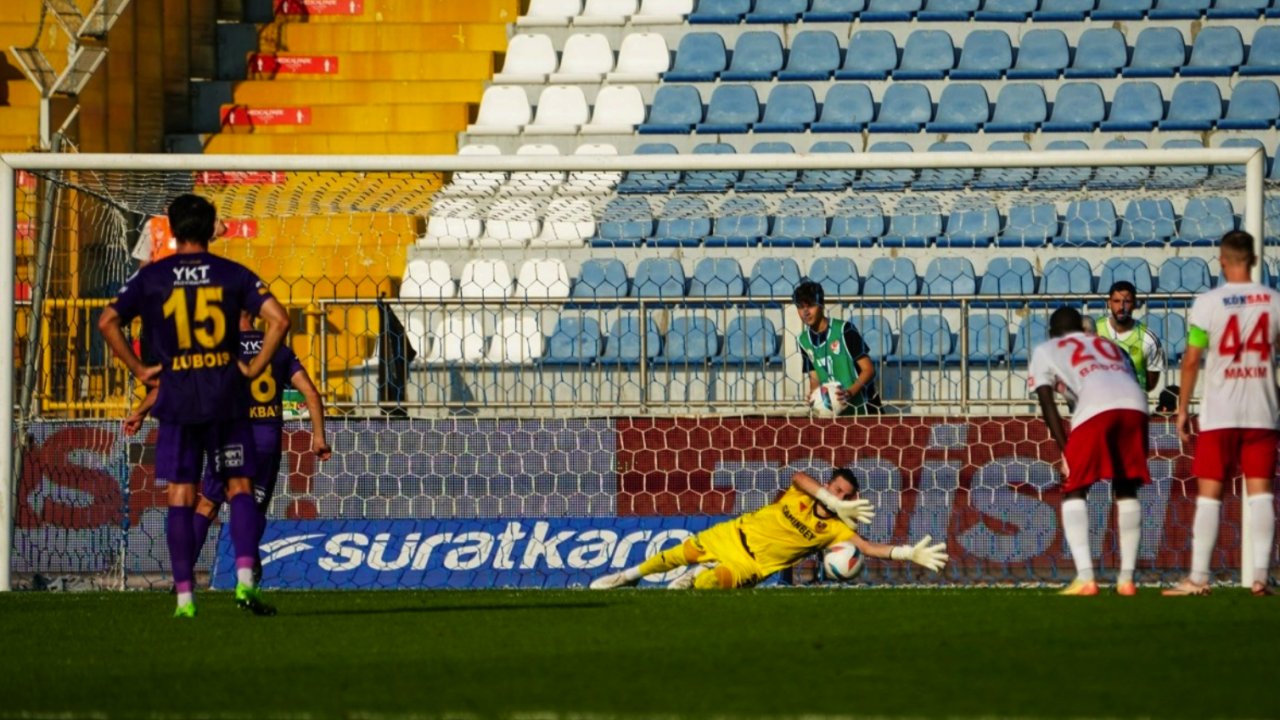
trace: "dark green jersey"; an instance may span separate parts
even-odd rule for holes
[[[862,338],[855,328],[844,320],[829,318],[827,331],[819,333],[807,328],[797,337],[804,361],[804,373],[817,372],[819,384],[835,381],[847,389],[853,386],[858,377],[857,360],[868,354]],[[849,406],[842,414],[847,415],[866,413],[867,399],[871,394],[871,383],[852,399]]]

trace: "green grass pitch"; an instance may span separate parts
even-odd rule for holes
[[[263,718],[378,720],[437,718],[518,718],[691,717],[752,718],[812,715],[859,717],[1275,717],[1280,598],[1252,598],[1245,590],[1221,589],[1209,598],[1163,598],[1152,588],[1135,597],[1063,598],[1047,590],[770,589],[726,593],[519,591],[270,593],[282,613],[275,618],[253,618],[235,609],[227,593],[204,593],[196,621],[171,620],[172,597],[161,593],[55,594],[16,593],[0,596],[0,718],[67,720],[144,717],[162,720]]]

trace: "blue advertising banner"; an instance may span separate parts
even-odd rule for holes
[[[729,516],[674,516],[662,517],[533,518],[474,520],[269,520],[260,548],[264,588],[312,589],[509,588],[561,588],[587,585],[593,578],[638,563],[646,557],[678,543]],[[220,589],[235,587],[235,561],[229,531],[220,534],[213,586]]]

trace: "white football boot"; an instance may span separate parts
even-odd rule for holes
[[[631,586],[636,585],[639,580],[628,580],[625,575],[625,571],[617,571],[600,577],[592,581],[589,585],[589,589],[596,590],[605,590]]]
[[[697,577],[713,567],[708,564],[699,564],[692,567],[682,574],[673,580],[669,582],[666,588],[670,590],[685,590],[693,588]]]

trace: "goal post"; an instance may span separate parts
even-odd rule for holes
[[[721,334],[738,313],[753,313],[777,321],[780,359],[762,359],[773,368],[731,381],[725,380],[727,363],[693,378],[698,383],[729,382],[724,396],[692,402],[656,399],[640,389],[641,405],[630,394],[637,383],[662,383],[649,352],[649,332],[640,330],[637,344],[639,357],[629,376],[599,362],[590,374],[575,374],[573,366],[523,358],[517,362],[484,356],[496,332],[493,326],[484,326],[486,348],[473,360],[458,361],[450,355],[452,342],[467,359],[472,349],[462,324],[452,324],[459,309],[477,307],[490,314],[489,322],[498,322],[498,315],[535,315],[543,322],[540,335],[548,335],[558,307],[571,299],[542,297],[521,303],[513,298],[494,299],[482,293],[473,299],[407,301],[394,295],[407,243],[422,257],[445,256],[456,268],[464,259],[491,257],[519,261],[535,258],[531,248],[537,233],[572,232],[573,216],[554,220],[548,213],[548,197],[568,197],[568,192],[539,188],[546,174],[560,174],[555,187],[568,186],[574,176],[584,179],[584,188],[603,176],[600,187],[580,191],[596,228],[604,221],[610,200],[627,197],[615,189],[619,179],[636,173],[698,175],[715,178],[714,173],[789,172],[824,171],[862,173],[899,170],[906,174],[881,184],[847,185],[840,191],[780,189],[751,193],[730,185],[693,190],[715,214],[737,197],[767,195],[771,213],[777,210],[777,200],[791,195],[816,200],[829,211],[843,199],[861,195],[876,200],[887,212],[913,197],[929,199],[942,215],[979,195],[1003,211],[1026,195],[1035,195],[1053,204],[1086,197],[1132,199],[1167,193],[1186,199],[1221,193],[1235,199],[1241,227],[1256,239],[1259,257],[1263,256],[1266,158],[1262,148],[1194,149],[958,153],[888,152],[710,155],[701,154],[532,156],[526,155],[380,156],[270,156],[23,154],[0,155],[0,299],[0,346],[23,349],[18,319],[20,219],[25,214],[28,241],[39,234],[32,232],[36,194],[19,203],[23,177],[56,184],[83,202],[50,235],[52,243],[66,242],[63,231],[99,234],[110,247],[113,270],[97,284],[104,288],[123,279],[129,250],[147,217],[161,213],[168,198],[182,190],[204,191],[217,186],[220,214],[260,223],[274,223],[282,237],[297,237],[313,244],[317,255],[327,255],[333,263],[376,268],[361,278],[306,275],[284,280],[271,274],[288,264],[289,249],[255,241],[247,230],[230,242],[242,242],[237,251],[252,269],[261,260],[263,279],[286,291],[304,281],[327,290],[292,294],[290,308],[295,314],[295,347],[315,377],[327,379],[324,391],[346,393],[335,403],[345,414],[335,421],[351,424],[353,437],[362,437],[364,418],[379,417],[386,409],[385,389],[397,382],[384,352],[411,346],[410,336],[430,345],[415,349],[426,364],[430,387],[406,381],[419,398],[399,400],[411,420],[393,430],[405,437],[404,446],[426,447],[426,436],[434,436],[460,417],[499,421],[505,418],[527,418],[548,424],[581,420],[583,437],[603,431],[647,442],[680,443],[682,417],[700,432],[724,417],[723,427],[741,427],[743,416],[765,415],[765,424],[774,421],[804,432],[826,425],[799,417],[807,415],[796,376],[800,361],[788,338],[794,334],[794,319],[784,312],[788,302],[777,294],[766,299],[711,294],[699,301],[680,299],[686,307],[703,306],[714,309]],[[86,433],[115,437],[106,427],[130,396],[119,372],[83,339],[94,332],[90,318],[106,299],[102,295],[66,297],[47,292],[44,305],[60,314],[43,316],[43,323],[79,338],[75,363],[49,357],[65,350],[44,340],[43,357],[20,358],[17,352],[0,353],[0,377],[5,378],[4,393],[10,408],[0,425],[10,440],[0,452],[0,514],[5,525],[0,535],[0,591],[13,587],[15,519],[24,500],[18,497],[24,437],[17,437],[28,422],[82,423]],[[942,408],[980,406],[995,419],[995,426],[1010,420],[1008,413],[1024,412],[1032,405],[1018,395],[1016,362],[1005,358],[1001,371],[984,371],[993,384],[1001,385],[1000,396],[975,400],[968,392],[958,394],[940,391],[926,401],[901,404],[905,415],[877,422],[869,437],[888,443],[918,415],[940,417]],[[970,299],[935,299],[912,293],[904,297],[887,291],[881,299],[864,301],[872,309],[900,306],[923,309],[944,318],[956,318],[952,333],[959,327],[954,368],[945,357],[929,361],[885,360],[884,367],[909,380],[899,387],[918,393],[931,391],[927,384],[964,366]],[[566,258],[574,265],[592,257],[625,256],[632,265],[626,269],[629,276],[643,257],[674,258],[689,265],[701,257],[688,238],[676,238],[671,248],[593,247],[582,237],[557,236],[538,257]],[[602,497],[607,490],[584,491],[585,481],[563,499],[551,490],[547,500],[506,501],[517,491],[483,489],[473,503],[476,517],[500,520],[509,507],[519,507],[522,517],[538,515],[529,508],[546,508],[544,513],[574,513],[578,497],[593,492]],[[1188,187],[1149,188],[1144,184],[1089,184],[1113,168],[1201,168],[1234,168],[1233,173],[1207,173]],[[115,558],[116,544],[127,545],[152,517],[134,511],[127,478],[124,482],[122,528],[87,539],[102,559],[92,563],[60,562],[56,568],[94,567],[100,573],[103,563],[129,564],[125,558]],[[984,188],[978,180],[983,170],[1029,170],[1028,178],[1043,168],[1089,168],[1079,186]],[[437,217],[454,223],[450,228],[496,218],[511,226],[502,232],[532,232],[535,236],[473,236],[456,246],[430,243],[431,219]],[[758,481],[738,486],[732,477],[725,486],[710,484],[693,503],[694,513],[712,514],[745,508],[742,499],[715,504],[706,499],[729,487],[728,495],[753,493],[754,503],[765,496]],[[663,500],[628,496],[621,480],[613,489],[617,496],[598,505],[590,497],[581,507],[597,514],[627,512],[660,514]],[[372,518],[389,506],[375,494],[363,495],[356,480],[356,489],[328,490],[332,504],[347,513],[347,506],[370,508]],[[629,298],[624,295],[615,300],[611,323],[625,312],[637,311],[643,328],[653,307],[663,311],[674,302],[664,296]],[[815,258],[828,251],[816,245],[796,251],[782,246],[766,251],[729,246],[709,255],[753,258],[757,256]],[[386,309],[429,306],[429,320],[408,321],[398,340],[387,341]],[[921,274],[932,247],[899,251],[879,248],[845,249],[835,247],[829,254],[855,254],[861,266],[875,255],[907,254],[919,261]],[[946,458],[956,446],[945,444],[919,447],[919,457],[900,463],[900,471],[930,472],[933,454]],[[654,224],[662,211],[673,212],[671,200],[686,196],[677,187],[640,191],[633,194],[654,206]],[[980,566],[973,576],[953,576],[953,580],[999,581],[1003,578],[1028,579],[999,565]],[[576,386],[592,382],[619,383],[604,400],[580,401]],[[38,387],[19,387],[17,362],[37,363]],[[478,386],[458,377],[472,370],[486,376],[481,404],[468,395]],[[974,172],[954,187],[928,173],[954,170]],[[325,245],[324,234],[336,228],[359,243],[346,246]],[[147,460],[131,451],[108,462],[134,470]],[[35,393],[32,417],[18,417],[19,393]],[[1008,297],[1020,307],[1057,298],[1051,294],[1037,293],[1035,298],[1015,294]],[[505,394],[530,379],[539,384],[538,395]],[[757,472],[756,461],[743,459],[724,473]],[[646,429],[651,418],[672,419],[676,426],[661,430]],[[450,203],[461,198],[471,216],[451,215]],[[615,475],[623,474],[620,451],[608,449]],[[373,485],[389,479],[395,470],[370,471]],[[123,569],[120,573],[145,573],[164,565],[151,558],[144,569]],[[861,298],[843,294],[841,310],[851,311]],[[601,431],[589,423],[604,417],[620,421]],[[442,421],[425,429],[412,423],[417,416]],[[1241,543],[1243,568],[1251,567],[1249,543]],[[1008,321],[1027,316],[1023,308],[1003,311]],[[450,517],[466,517],[460,501],[450,505]],[[928,491],[950,492],[949,481],[938,480]],[[902,317],[912,311],[898,309],[893,332],[903,329]],[[405,508],[441,506],[408,498]],[[1242,535],[1247,538],[1247,505],[1241,506]],[[292,174],[293,180],[273,186],[276,174]],[[936,252],[963,256],[967,251],[956,246]],[[945,514],[924,514],[937,521],[946,533]],[[434,331],[437,326],[463,335],[445,337]],[[363,251],[348,262],[345,252],[363,246]],[[1205,250],[1198,248],[1190,253],[1212,263]],[[1042,247],[1038,253],[1049,258],[1058,248]],[[382,448],[356,450],[378,458]],[[342,318],[340,331],[330,330],[334,317]],[[80,267],[91,267],[93,258],[79,257]],[[886,479],[886,497],[899,497]],[[1100,246],[1091,257],[1099,258],[1111,250]],[[928,493],[922,490],[913,502],[927,502]],[[373,276],[395,272],[389,283]],[[111,453],[123,452],[114,440],[109,443]],[[43,330],[32,322],[25,332],[37,333]],[[534,199],[502,206],[501,200]],[[993,257],[1001,252],[993,248],[979,256]],[[575,310],[564,315],[590,315],[590,311]],[[685,501],[678,499],[670,506],[679,511]],[[326,487],[345,487],[339,478]],[[967,390],[971,379],[959,378]],[[524,187],[503,193],[523,181]],[[557,395],[568,386],[568,396]],[[226,189],[225,184],[246,183]],[[79,500],[64,500],[69,507]],[[1173,217],[1158,218],[1172,224]],[[894,394],[885,401],[902,399]]]

